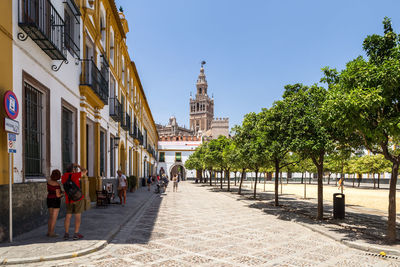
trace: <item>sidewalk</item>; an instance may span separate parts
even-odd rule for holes
[[[94,252],[106,246],[111,239],[115,236],[123,225],[142,209],[147,207],[157,195],[153,191],[148,192],[146,187],[141,187],[133,193],[127,193],[127,203],[123,208],[121,205],[111,204],[107,208],[94,206],[89,210],[83,213],[80,232],[85,236],[82,240],[73,241],[71,237],[68,241],[63,241],[64,227],[63,228],[64,218],[58,219],[55,232],[61,236],[55,238],[46,237],[47,229],[47,225],[45,225],[19,236],[15,237],[13,243],[0,243],[0,265],[5,264],[19,264],[70,258],[79,256]],[[70,233],[73,233],[74,219],[71,219]]]
[[[261,209],[263,212],[277,216],[280,220],[293,221],[299,223],[310,230],[318,232],[350,247],[377,254],[382,252],[393,257],[400,256],[400,243],[393,245],[389,245],[385,243],[385,238],[387,223],[387,215],[382,211],[363,207],[346,205],[345,210],[346,214],[344,220],[339,220],[333,219],[332,213],[333,209],[332,202],[324,200],[324,221],[316,221],[317,207],[317,199],[303,199],[291,194],[287,194],[279,195],[279,207],[274,207],[274,192],[258,190],[257,195],[257,200],[253,200],[253,189],[242,187],[242,197],[237,194],[238,187],[231,185],[231,193],[225,191],[224,193],[241,201],[245,201],[252,208]],[[212,188],[213,191],[219,191],[218,186]],[[398,231],[398,240],[400,240],[400,231]],[[228,188],[224,183],[224,190]]]

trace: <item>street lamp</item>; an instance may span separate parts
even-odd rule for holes
[[[117,147],[119,146],[119,142],[120,138],[118,134],[114,139],[114,146]]]

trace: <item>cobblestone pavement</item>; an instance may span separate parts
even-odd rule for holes
[[[400,266],[398,261],[369,256],[364,252],[349,248],[324,236],[307,229],[296,223],[279,219],[275,216],[266,214],[259,210],[251,208],[244,202],[220,193],[210,192],[207,187],[186,182],[180,182],[179,192],[172,192],[172,188],[168,188],[167,194],[153,200],[153,204],[126,224],[107,247],[100,251],[86,256],[67,260],[37,263],[31,266],[341,266]]]

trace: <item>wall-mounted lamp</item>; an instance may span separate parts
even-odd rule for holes
[[[120,137],[118,136],[117,135],[114,139],[114,146],[117,147],[119,146]]]

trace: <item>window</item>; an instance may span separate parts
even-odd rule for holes
[[[79,23],[79,19],[76,18],[76,15],[69,4],[67,4],[65,9],[64,10],[64,20],[65,24],[64,29],[64,37],[65,46],[70,53],[76,57],[79,58],[80,54],[80,50],[79,45],[80,47],[79,37],[80,33],[79,28],[80,28]]]
[[[49,108],[50,104],[49,97],[49,89],[25,72],[23,72],[23,97],[22,101],[23,105],[22,110],[24,113],[22,129],[23,134],[22,139],[24,140],[23,153],[23,160],[24,178],[41,178],[49,175],[50,157],[50,138],[49,129],[50,123]]]
[[[110,60],[112,65],[114,65],[114,56],[115,52],[114,41],[114,33],[112,29],[111,28],[110,35]]]
[[[102,10],[100,13],[100,28],[101,38],[101,42],[104,48],[105,45],[106,35],[106,23],[104,11]]]
[[[67,167],[70,165],[74,162],[74,157],[73,152],[74,148],[73,135],[73,112],[68,109],[64,107],[62,109],[62,162],[63,172],[65,172]]]
[[[122,73],[121,77],[122,81],[122,84],[125,85],[125,61],[123,56],[122,61]]]
[[[159,152],[159,162],[165,162],[165,152]]]
[[[115,175],[115,147],[114,138],[112,137],[110,137],[110,177],[114,177]]]
[[[26,112],[25,121],[25,136],[26,140],[25,145],[25,176],[44,176],[44,172],[42,163],[43,159],[43,116],[42,112],[43,106],[42,102],[43,94],[27,83],[25,83],[25,108]]]
[[[177,162],[181,162],[182,161],[181,156],[181,152],[176,152],[175,155],[175,161]]]
[[[104,131],[100,131],[100,174],[102,177],[105,176],[105,149],[106,145],[105,143],[106,139],[106,135]]]

